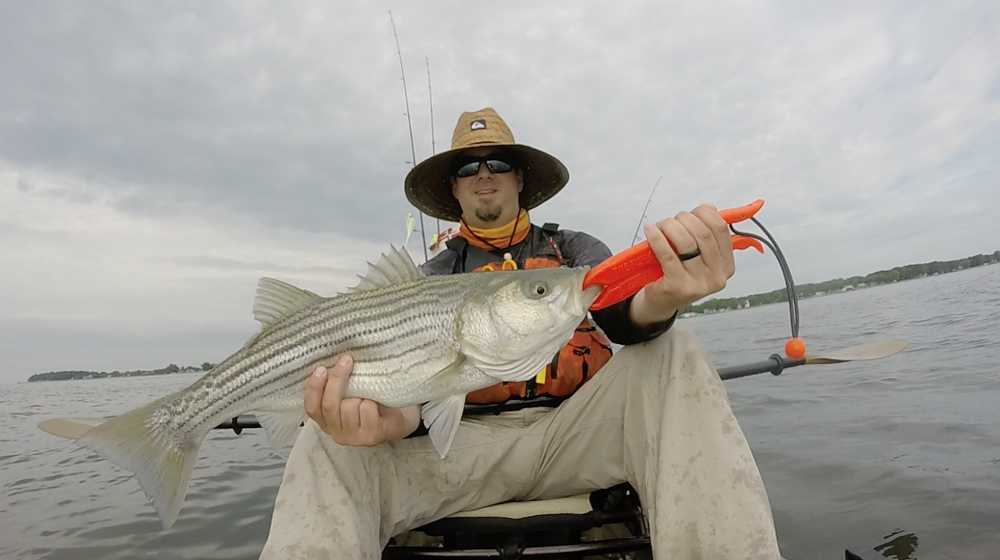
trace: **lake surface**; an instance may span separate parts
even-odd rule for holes
[[[769,491],[783,553],[789,559],[841,559],[845,546],[879,547],[887,557],[899,559],[1000,559],[1000,266],[989,266],[924,279],[801,301],[801,336],[814,354],[862,343],[901,337],[911,343],[903,353],[881,361],[793,368],[777,377],[766,374],[726,382],[733,406],[753,449]],[[54,416],[102,417],[116,414],[192,383],[199,373],[158,377],[8,384],[0,385],[0,558],[61,559],[98,558],[256,558],[265,538],[284,460],[272,453],[261,430],[234,434],[215,430],[203,446],[180,518],[171,530],[165,531],[133,478],[90,453],[40,431],[36,422]],[[790,332],[787,305],[772,305],[735,312],[686,319],[681,322],[696,331],[719,366],[762,360],[781,349]]]

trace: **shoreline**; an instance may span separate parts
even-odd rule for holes
[[[1000,250],[990,255],[978,255],[955,261],[916,264],[876,272],[863,277],[842,278],[815,283],[808,283],[795,286],[798,300],[802,300],[839,294],[949,274],[996,264],[1000,263]],[[730,298],[714,298],[684,309],[678,315],[678,319],[709,315],[775,304],[787,304],[788,300],[785,287],[771,291]],[[921,273],[911,277],[903,277],[899,271],[934,265],[953,265],[952,269]],[[800,293],[800,290],[845,282],[846,285],[831,290],[818,290],[814,292]],[[984,262],[963,266],[959,263],[982,256]],[[870,278],[893,274],[894,271],[898,277],[883,281]],[[776,298],[772,301],[751,304],[751,298]],[[869,281],[861,281],[848,284],[851,280],[862,280],[869,277]]]

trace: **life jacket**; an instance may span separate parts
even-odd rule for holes
[[[487,404],[504,402],[511,398],[529,399],[542,395],[565,397],[572,394],[610,360],[612,353],[611,342],[586,316],[576,329],[571,340],[558,352],[536,378],[525,382],[504,382],[467,394],[466,402],[470,404]],[[469,244],[466,239],[460,237],[448,240],[447,247],[458,254],[453,272],[485,272],[497,270],[532,269],[563,266],[564,262],[558,241],[558,225],[547,223],[540,228],[532,225],[527,239],[506,259]],[[527,256],[519,255],[522,250]]]

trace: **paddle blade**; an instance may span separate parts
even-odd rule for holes
[[[853,346],[829,353],[816,355],[806,354],[805,359],[805,364],[824,364],[881,359],[894,355],[902,351],[908,344],[906,340],[895,339],[886,341],[869,343]]]
[[[106,418],[53,418],[38,423],[38,427],[49,434],[59,437],[71,439],[77,439],[90,430],[107,420]]]

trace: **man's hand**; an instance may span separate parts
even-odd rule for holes
[[[647,224],[644,229],[647,240],[660,262],[664,273],[663,277],[645,286],[633,299],[630,311],[633,321],[639,325],[650,325],[667,319],[680,309],[708,295],[722,290],[735,271],[732,243],[728,227],[714,206],[703,203],[690,213],[682,212],[675,217],[662,220],[653,225]],[[698,256],[683,261],[679,256],[696,252]],[[677,248],[676,252],[671,248],[670,243]]]
[[[349,355],[342,355],[330,370],[323,366],[317,367],[307,381],[303,406],[308,414],[337,444],[357,446],[373,446],[381,443],[401,440],[416,430],[420,422],[420,407],[416,405],[400,409],[386,407],[372,400],[357,398],[344,398],[349,376],[353,369],[353,358]]]

